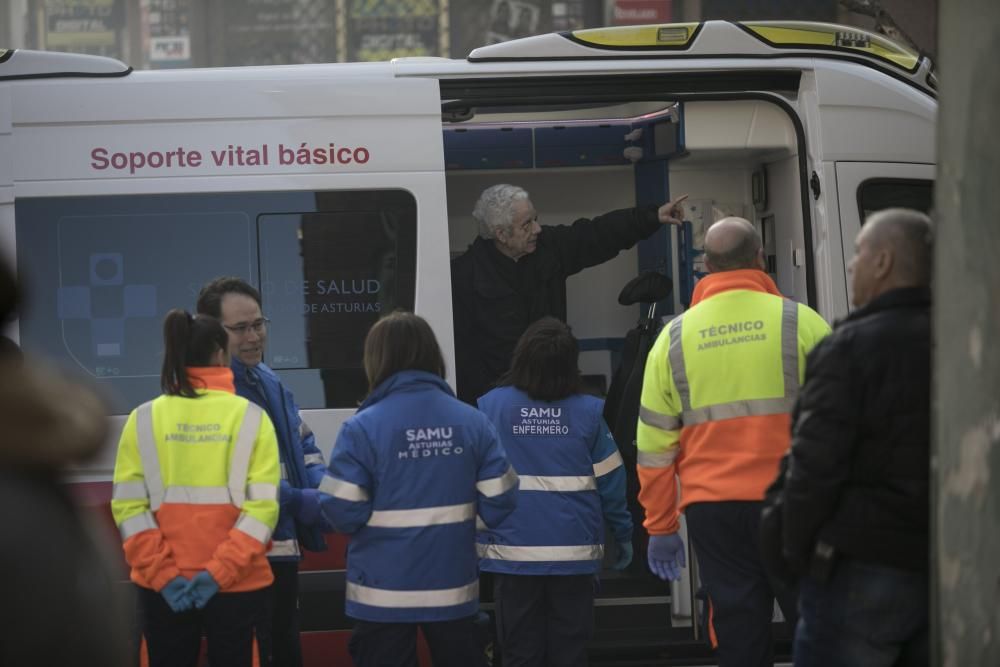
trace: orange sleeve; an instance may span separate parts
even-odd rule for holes
[[[223,591],[245,578],[253,570],[253,557],[263,555],[267,552],[268,545],[235,528],[229,531],[228,539],[221,543],[214,553],[206,568]]]
[[[639,500],[645,511],[646,517],[643,523],[650,535],[663,535],[676,533],[679,529],[678,492],[674,465],[661,468],[647,468],[638,464],[637,469],[640,485]]]
[[[132,578],[137,584],[159,591],[170,581],[181,574],[175,562],[169,545],[164,538],[161,530],[145,530],[124,541],[123,545],[126,561],[132,569]]]

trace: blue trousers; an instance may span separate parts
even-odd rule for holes
[[[798,667],[905,667],[927,666],[929,662],[929,609],[928,574],[905,571],[884,566],[844,559],[837,563],[829,580],[823,584],[807,577],[800,584],[800,618],[796,631],[794,649],[794,664]]]
[[[775,598],[793,628],[796,617],[795,593],[785,590],[769,579],[762,565],[759,532],[761,502],[739,501],[694,503],[685,509],[688,532],[697,557],[702,585],[707,592],[712,608],[712,621],[718,641],[717,655],[719,667],[771,667],[773,663],[773,637],[772,630],[773,608]]]

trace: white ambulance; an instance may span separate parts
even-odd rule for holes
[[[411,308],[432,322],[454,378],[449,259],[467,248],[477,232],[470,211],[481,190],[497,182],[527,188],[544,224],[557,224],[688,193],[689,225],[660,232],[608,263],[573,276],[568,285],[568,318],[582,344],[582,369],[598,387],[607,385],[624,335],[641,311],[617,304],[618,289],[643,270],[671,275],[675,289],[657,313],[664,318],[683,309],[700,270],[700,237],[713,219],[735,213],[754,221],[764,237],[770,270],[783,293],[816,308],[831,321],[848,311],[847,274],[854,236],[867,212],[890,206],[930,207],[935,157],[935,78],[928,58],[877,35],[829,23],[711,22],[600,29],[537,36],[479,48],[465,59],[409,58],[388,62],[139,72],[108,58],[25,51],[0,51],[0,244],[24,283],[28,306],[10,333],[29,354],[46,355],[102,387],[110,397],[116,430],[132,408],[158,394],[162,317],[171,307],[193,308],[198,286],[221,274],[241,275],[260,287],[271,326],[266,360],[291,387],[324,451],[366,391],[360,357],[364,334],[382,312]],[[667,593],[643,584],[599,601],[596,655],[678,647],[698,636],[690,591],[674,596],[672,629]],[[342,633],[350,626],[328,594],[342,584],[342,548],[311,561],[302,583],[307,652],[342,650]],[[116,432],[103,457],[74,480],[100,505],[108,496]]]

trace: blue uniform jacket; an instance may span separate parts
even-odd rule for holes
[[[447,384],[437,376],[421,371],[402,371],[382,382],[343,426],[331,454],[328,475],[321,485],[323,513],[337,531],[353,534],[347,551],[346,614],[357,619],[379,622],[411,623],[451,620],[472,615],[478,610],[478,579],[475,534],[477,517],[487,526],[497,526],[514,508],[517,480],[492,425],[480,412],[456,399]]]
[[[275,372],[263,363],[251,368],[234,357],[231,362],[236,393],[263,408],[275,426],[279,448],[281,467],[280,515],[272,537],[273,542],[267,558],[274,560],[297,560],[302,558],[299,544],[310,551],[322,551],[327,549],[322,533],[325,529],[316,497],[302,496],[295,513],[290,510],[289,496],[295,493],[292,489],[317,488],[324,477],[326,465],[322,454],[316,445],[314,435],[301,418],[292,393],[284,386]]]
[[[556,402],[535,401],[519,389],[508,386],[495,389],[478,399],[480,408],[495,425],[507,454],[520,479],[517,507],[501,524],[476,535],[482,571],[526,575],[563,575],[595,573],[599,571],[604,547],[604,518],[608,522],[618,543],[631,542],[633,528],[625,497],[626,476],[621,456],[602,416],[603,402],[595,397],[578,394]]]

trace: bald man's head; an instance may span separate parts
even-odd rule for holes
[[[764,266],[761,252],[762,242],[753,225],[745,219],[737,217],[726,217],[713,224],[706,233],[704,246],[706,263],[711,273],[745,269],[759,269],[763,270]]]
[[[866,221],[855,242],[855,256],[850,265],[852,288],[852,300],[855,306],[862,307],[879,295],[892,289],[908,287],[926,287],[930,285],[932,266],[933,244],[932,223],[927,215],[911,209],[894,208],[880,211],[870,216]]]

